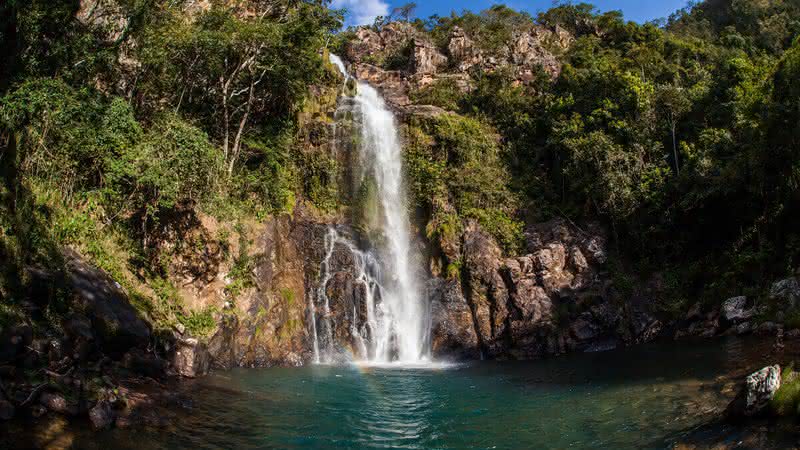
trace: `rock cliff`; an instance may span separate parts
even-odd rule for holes
[[[574,40],[569,33],[558,27],[554,29],[533,25],[527,30],[514,32],[510,41],[499,49],[488,50],[481,48],[471,36],[458,26],[453,27],[443,45],[438,46],[428,34],[405,22],[394,22],[383,26],[378,32],[369,26],[356,29],[354,37],[345,44],[345,58],[350,64],[350,70],[357,78],[365,80],[380,88],[387,100],[399,111],[404,112],[412,104],[408,97],[412,92],[426,87],[440,80],[453,80],[464,92],[472,87],[474,73],[510,70],[518,84],[533,81],[540,70],[554,79],[562,70],[557,55],[567,50]]]
[[[464,262],[460,279],[432,280],[434,321],[433,326],[433,351],[436,356],[480,356],[488,358],[505,358],[526,359],[577,351],[602,350],[653,339],[662,325],[644,308],[625,303],[614,287],[606,267],[606,240],[599,226],[593,225],[585,231],[562,220],[532,225],[526,234],[528,254],[513,258],[504,257],[497,243],[473,222],[462,235],[460,259]]]

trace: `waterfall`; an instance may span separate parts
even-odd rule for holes
[[[330,353],[336,351],[335,339],[329,301],[326,289],[331,277],[331,259],[336,245],[346,246],[355,259],[354,279],[365,288],[366,322],[360,323],[356,304],[347,315],[350,323],[353,359],[377,363],[420,363],[428,357],[429,326],[418,283],[413,269],[411,237],[403,178],[402,150],[395,118],[376,89],[364,82],[358,81],[356,95],[346,101],[346,106],[359,123],[358,161],[362,180],[367,177],[374,182],[379,217],[374,217],[381,238],[367,250],[360,249],[332,228],[326,237],[326,257],[321,266],[319,286],[310,308],[312,312],[315,362],[330,362],[335,359]],[[330,60],[342,73],[348,82],[352,82],[341,59],[330,54]]]

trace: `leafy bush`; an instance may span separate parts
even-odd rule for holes
[[[455,80],[448,78],[443,78],[435,81],[434,83],[419,90],[416,90],[411,93],[411,100],[418,104],[425,104],[437,106],[450,111],[458,111],[460,108],[460,103],[464,96]]]

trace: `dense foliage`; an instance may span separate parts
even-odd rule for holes
[[[124,284],[135,297],[141,297],[155,320],[179,320],[191,327],[208,324],[207,316],[184,315],[176,289],[168,281],[169,251],[184,246],[186,218],[200,212],[235,222],[251,217],[291,210],[296,197],[306,196],[303,171],[314,169],[298,146],[297,117],[304,107],[311,83],[323,86],[333,80],[320,53],[332,31],[341,25],[341,16],[322,1],[289,0],[265,3],[211,2],[206,8],[187,1],[113,0],[95,2],[26,0],[12,0],[0,6],[0,49],[0,157],[3,165],[0,210],[0,259],[4,259],[0,293],[3,320],[13,313],[18,292],[26,282],[26,267],[54,267],[61,262],[56,256],[64,245],[74,246]]]
[[[561,4],[534,17],[499,5],[482,12],[412,20],[413,4],[399,9],[395,14],[432,38],[444,50],[453,27],[461,27],[485,53],[502,52],[513,35],[537,26],[566,29],[575,40],[565,53],[556,53],[563,67],[555,79],[542,72],[522,86],[506,70],[470,74],[475,85],[466,94],[450,79],[411,94],[414,102],[434,104],[458,114],[412,120],[407,127],[407,161],[412,199],[426,217],[428,237],[455,241],[467,220],[476,220],[511,253],[521,251],[524,223],[560,216],[575,221],[602,220],[612,232],[619,258],[645,274],[659,271],[682,288],[684,296],[706,295],[715,300],[759,286],[800,266],[800,4],[795,0],[709,0],[679,11],[663,22],[640,24],[625,22],[619,12],[599,13],[588,4]],[[188,1],[108,0],[102,2],[9,0],[0,4],[0,259],[4,260],[0,296],[9,300],[25,277],[24,267],[56,264],[60,246],[73,245],[132,288],[144,283],[153,298],[152,310],[176,302],[159,244],[177,235],[188,210],[237,220],[288,211],[301,199],[325,211],[343,204],[336,187],[341,170],[329,154],[300,148],[299,141],[321,135],[302,117],[322,113],[318,103],[327,100],[318,87],[340,83],[325,66],[322,49],[339,45],[354,33],[331,34],[341,25],[341,16],[322,0],[282,0],[270,2],[211,2],[207,9]],[[391,68],[405,69],[413,48],[406,46],[383,62]],[[207,317],[191,318],[169,306],[162,314],[188,323],[207,324]],[[15,314],[4,301],[0,319]],[[356,195],[369,198],[369,184]]]
[[[718,1],[705,1],[678,12],[662,23],[626,23],[619,12],[599,13],[589,4],[563,4],[532,18],[498,6],[479,14],[469,13],[434,19],[421,26],[435,39],[442,40],[456,24],[466,30],[485,51],[492,51],[511,34],[536,24],[568,30],[576,40],[560,58],[563,65],[559,75],[553,79],[541,73],[531,84],[518,85],[506,71],[474,74],[476,88],[465,94],[445,80],[414,94],[415,100],[435,104],[493,125],[502,137],[503,164],[514,175],[508,186],[526,199],[517,214],[536,221],[563,216],[575,221],[600,219],[608,224],[621,257],[643,274],[662,272],[689,296],[705,295],[714,300],[760,286],[795,270],[800,264],[799,182],[800,152],[798,106],[800,3],[793,1]]]

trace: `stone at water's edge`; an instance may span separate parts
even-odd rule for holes
[[[780,387],[781,383],[781,369],[779,365],[775,365],[763,368],[759,371],[752,374],[746,379],[746,406],[745,413],[748,415],[756,414],[764,409]]]
[[[757,416],[766,413],[770,402],[781,385],[781,370],[780,365],[776,365],[765,367],[747,377],[741,391],[728,407],[726,413],[729,418],[734,419],[738,419]]]
[[[475,223],[467,227],[456,246],[442,249],[449,261],[462,261],[460,280],[450,280],[432,291],[432,349],[435,357],[467,357],[478,354],[488,358],[529,359],[575,351],[597,351],[653,340],[662,329],[662,325],[646,308],[653,302],[647,292],[637,293],[622,307],[604,265],[606,261],[605,238],[601,227],[591,225],[581,230],[564,221],[557,220],[531,226],[527,232],[528,254],[514,258],[504,257],[497,243]]]
[[[172,363],[177,373],[182,376],[191,378],[207,374],[210,366],[210,357],[208,349],[206,345],[193,338],[187,339],[179,339],[176,343],[176,347]]]
[[[781,306],[785,309],[790,309],[795,307],[800,301],[800,282],[797,278],[793,277],[776,282],[771,286],[770,293],[770,298],[774,300],[779,300],[783,302]]]

